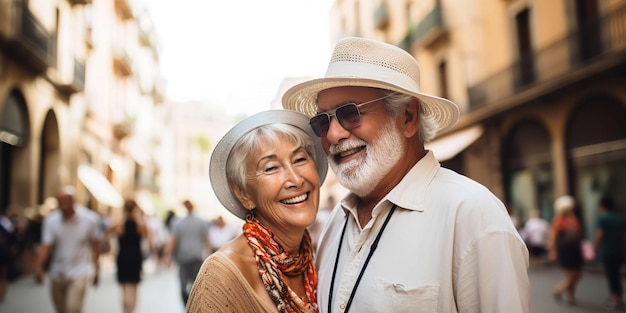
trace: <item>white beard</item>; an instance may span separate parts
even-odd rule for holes
[[[329,155],[328,160],[341,185],[360,197],[368,195],[389,172],[392,168],[400,159],[403,156],[404,150],[401,134],[394,123],[394,119],[389,119],[378,137],[370,145],[361,139],[350,141],[344,141],[329,147]],[[354,159],[344,163],[336,163],[332,156],[342,151],[346,151],[361,146],[365,146],[365,156],[359,159]]]

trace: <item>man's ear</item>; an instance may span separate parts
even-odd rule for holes
[[[417,98],[412,98],[412,100],[407,103],[404,108],[403,114],[401,115],[402,119],[402,133],[406,138],[410,138],[416,135],[419,129],[420,122],[420,102]]]
[[[229,182],[229,186],[233,193],[235,197],[242,205],[242,206],[248,210],[254,209],[255,205],[246,192],[243,190],[236,184]]]

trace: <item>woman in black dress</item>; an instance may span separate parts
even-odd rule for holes
[[[118,239],[118,251],[116,260],[117,270],[117,278],[122,290],[123,313],[130,313],[134,311],[137,301],[137,288],[141,278],[142,262],[141,240],[147,236],[147,229],[142,216],[142,212],[134,200],[126,200],[124,204],[124,217],[121,222],[113,225],[108,229],[108,233],[114,234]]]

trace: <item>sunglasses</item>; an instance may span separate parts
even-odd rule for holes
[[[347,130],[352,129],[359,126],[361,122],[361,115],[359,107],[385,99],[390,96],[387,95],[376,99],[358,104],[354,103],[346,103],[332,110],[320,113],[310,119],[310,125],[314,132],[318,137],[322,137],[326,136],[329,129],[332,116],[335,116],[340,125]]]

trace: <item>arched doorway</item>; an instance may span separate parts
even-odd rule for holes
[[[61,159],[60,150],[59,130],[56,116],[51,109],[47,114],[42,129],[40,147],[40,159],[38,178],[39,176],[39,182],[37,190],[37,203],[42,204],[49,197],[54,196],[61,183],[60,178]]]
[[[15,165],[14,155],[16,151],[27,144],[30,136],[30,126],[28,117],[27,108],[23,95],[18,90],[12,90],[4,102],[3,108],[0,112],[0,211],[4,212],[8,207],[11,202],[12,187]]]
[[[552,160],[550,150],[550,136],[543,124],[536,120],[524,120],[514,126],[504,140],[502,147],[502,159],[506,201],[509,209],[520,222],[526,221],[532,209],[538,209],[542,218],[550,220],[553,215],[551,205],[553,193]]]
[[[570,176],[570,188],[578,200],[587,237],[591,238],[595,228],[595,223],[598,215],[597,204],[600,197],[604,194],[609,194],[613,196],[619,208],[626,209],[626,164],[626,108],[615,98],[608,95],[595,95],[582,100],[570,116],[565,138]]]

